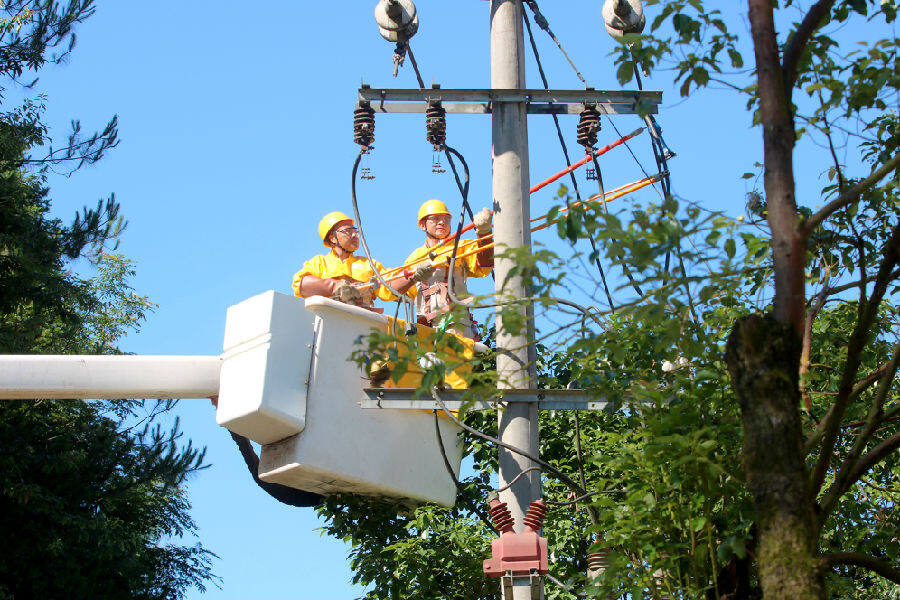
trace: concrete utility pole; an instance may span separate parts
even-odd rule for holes
[[[500,251],[506,248],[530,248],[530,185],[526,103],[522,102],[500,102],[493,107],[492,118],[493,197],[495,216],[495,243]],[[523,18],[521,0],[491,0],[491,89],[525,89]],[[526,324],[522,331],[509,332],[498,317],[497,325],[497,358],[498,388],[528,389],[534,387],[535,352],[534,347],[533,304],[519,308]],[[534,456],[538,456],[538,406],[536,402],[511,405],[498,413],[499,434],[502,441],[522,449]],[[533,470],[500,494],[501,501],[506,502],[514,520],[516,533],[524,530],[523,518],[531,501],[540,499],[540,475]],[[515,262],[499,257],[494,263],[497,300],[527,297],[521,276],[507,277]],[[506,449],[499,448],[499,485],[501,489],[526,469],[534,465],[531,461]],[[504,600],[531,600],[532,592],[528,576],[513,580],[512,597]]]

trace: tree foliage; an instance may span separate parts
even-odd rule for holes
[[[173,402],[40,400],[0,401],[0,520],[7,545],[0,554],[0,598],[181,598],[192,586],[202,590],[215,579],[210,570],[212,554],[197,543],[184,543],[196,530],[184,490],[188,477],[203,466],[203,452],[182,439],[178,424],[163,428],[160,418],[173,407]],[[5,101],[0,112],[0,353],[119,354],[118,339],[139,327],[154,304],[129,286],[135,270],[128,258],[112,253],[125,226],[114,196],[78,211],[68,225],[52,216],[48,174],[53,171],[69,174],[96,160],[117,143],[115,117],[100,133],[83,136],[77,120],[66,143],[54,150],[43,116],[44,98],[38,95],[11,109]],[[61,4],[48,1],[16,1],[0,3],[0,92],[36,72],[45,62],[60,62],[75,44],[74,27],[93,12],[92,0]]]

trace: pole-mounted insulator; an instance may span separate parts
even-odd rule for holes
[[[375,8],[374,15],[380,33],[387,41],[400,43],[408,41],[417,32],[419,24],[415,5],[412,0],[380,0]]]
[[[600,114],[597,110],[595,104],[584,104],[584,109],[581,111],[579,123],[577,129],[577,140],[580,145],[584,146],[587,153],[591,153],[592,149],[596,144],[598,139],[598,134],[601,128]]]
[[[609,564],[609,560],[610,548],[604,548],[597,552],[589,553],[587,556],[587,574],[589,579],[595,578],[604,574],[608,568]]]
[[[546,504],[541,500],[537,500],[531,502],[523,521],[527,531],[529,529],[532,531],[537,532],[541,529],[547,510]]]
[[[445,146],[446,140],[446,112],[442,105],[440,100],[432,100],[428,102],[426,110],[426,140],[433,145],[435,151],[438,152]]]
[[[514,522],[506,503],[500,502],[498,498],[492,494],[489,503],[489,514],[496,530],[500,532],[512,532]]]
[[[625,34],[641,33],[646,23],[641,0],[606,0],[602,8],[602,15],[608,34],[620,42]]]
[[[353,130],[354,142],[361,146],[366,150],[370,149],[373,146],[375,134],[375,112],[368,101],[359,101],[354,112]]]

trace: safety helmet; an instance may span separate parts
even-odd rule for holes
[[[350,222],[355,224],[354,220],[342,212],[338,211],[334,211],[325,215],[320,221],[318,227],[319,234],[324,246],[331,247],[327,240],[328,235],[336,224],[340,222],[349,220]]]
[[[418,221],[419,223],[426,217],[434,215],[451,215],[444,202],[436,199],[430,199],[422,204],[418,212]]]

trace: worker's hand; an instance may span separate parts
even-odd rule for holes
[[[423,282],[430,278],[434,274],[436,267],[428,260],[417,265],[414,272],[409,280],[412,283],[418,283]]]
[[[473,216],[473,223],[476,231],[479,236],[485,235],[491,232],[492,226],[492,221],[493,213],[486,208],[484,208]]]
[[[358,304],[361,300],[361,295],[359,290],[353,285],[346,281],[341,280],[334,288],[334,297],[343,303],[352,304]]]

